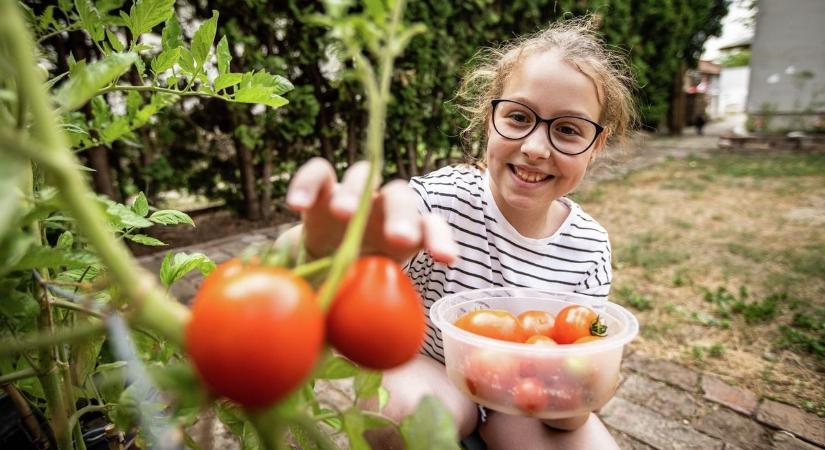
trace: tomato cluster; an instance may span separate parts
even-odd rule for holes
[[[496,309],[481,309],[465,313],[453,322],[457,327],[478,335],[500,340],[539,345],[546,345],[584,343],[600,339],[606,332],[606,327],[593,310],[584,306],[571,305],[562,309],[555,317],[550,312],[535,310],[525,311],[516,316],[509,311]]]
[[[316,300],[316,293],[308,283],[285,268],[263,266],[254,261],[247,264],[236,258],[220,265],[204,280],[193,301],[191,319],[185,330],[185,348],[205,385],[214,393],[251,409],[261,408],[275,403],[298,386],[310,372],[317,361],[325,339],[343,354],[354,362],[373,369],[387,369],[404,363],[415,355],[423,342],[425,331],[424,317],[419,297],[411,281],[394,261],[380,256],[368,256],[360,259],[347,271],[326,315]]]
[[[590,407],[600,398],[598,378],[594,362],[587,356],[537,354],[530,357],[492,348],[476,348],[469,351],[461,357],[458,367],[468,393],[482,401],[497,405],[509,405],[526,415],[536,415],[547,410],[571,410]],[[485,309],[468,312],[459,317],[454,323],[457,327],[479,335],[500,340],[531,345],[554,346],[561,344],[579,344],[598,339],[605,334],[606,328],[595,312],[584,306],[571,305],[561,310],[556,316],[546,311],[531,310],[523,312],[517,316],[506,310]]]

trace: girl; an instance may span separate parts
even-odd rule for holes
[[[589,18],[557,23],[539,33],[482,54],[488,58],[465,77],[459,95],[470,123],[463,135],[483,134],[486,151],[482,165],[444,168],[409,182],[392,181],[377,194],[364,242],[364,253],[382,253],[404,262],[427,307],[447,293],[497,286],[518,286],[571,291],[606,302],[611,280],[610,249],[607,232],[567,196],[580,184],[590,163],[605,147],[608,141],[621,140],[635,118],[627,78],[618,59],[604,49]],[[353,164],[339,185],[331,165],[318,157],[301,166],[291,183],[286,202],[303,216],[303,223],[282,237],[298,243],[302,231],[307,252],[316,258],[331,253],[339,242],[348,219],[353,215],[367,170],[366,163]],[[423,395],[437,395],[451,411],[462,438],[474,432],[480,415],[475,405],[448,381],[444,368],[440,336],[430,327],[422,353],[416,360],[384,374],[384,385],[392,395],[383,412],[398,421],[411,412]],[[618,448],[609,433],[595,415],[548,421],[488,412],[478,431],[489,449]],[[391,432],[375,431],[368,437],[377,448],[401,448],[400,437]]]

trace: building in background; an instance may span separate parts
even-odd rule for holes
[[[755,31],[751,49],[750,72],[746,108],[749,131],[780,133],[797,130],[825,132],[825,0],[759,0]]]
[[[704,120],[717,117],[720,90],[719,83],[721,65],[708,61],[700,60],[696,69],[688,70],[686,74],[684,90],[686,94],[685,113],[686,120],[689,125],[694,125],[697,118],[701,115]]]

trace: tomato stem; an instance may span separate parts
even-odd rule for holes
[[[604,337],[606,335],[608,326],[603,322],[602,322],[600,317],[596,317],[598,318],[591,324],[590,331],[591,335]]]
[[[294,274],[305,279],[310,276],[327,269],[330,267],[333,259],[332,257],[326,257],[311,262],[299,265],[293,268],[292,271]]]

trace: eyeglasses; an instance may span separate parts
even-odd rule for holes
[[[585,152],[592,146],[604,127],[590,120],[574,116],[562,116],[546,119],[541,117],[528,106],[515,101],[495,98],[492,102],[492,109],[493,125],[498,134],[508,140],[519,140],[525,138],[538,128],[541,123],[547,123],[549,141],[554,148],[564,154],[574,156]]]

